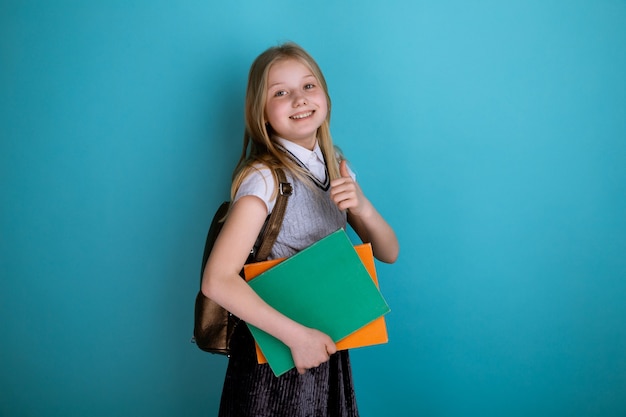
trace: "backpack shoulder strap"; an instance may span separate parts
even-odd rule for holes
[[[275,171],[278,181],[278,190],[276,202],[269,219],[261,240],[261,243],[254,257],[256,261],[261,261],[266,260],[269,255],[280,230],[284,216],[289,196],[292,194],[293,190],[291,183],[288,183],[284,172],[282,168],[276,168]]]

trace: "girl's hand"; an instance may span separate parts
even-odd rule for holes
[[[339,167],[341,177],[331,181],[331,191],[330,193],[332,201],[342,210],[348,210],[350,214],[357,216],[361,216],[368,206],[369,202],[365,197],[358,184],[351,177],[347,168],[346,161],[342,160]]]
[[[309,369],[314,368],[329,360],[330,356],[337,351],[335,344],[329,336],[317,330],[304,327],[301,334],[294,335],[293,341],[288,344],[291,351],[295,366],[299,374],[304,374]]]

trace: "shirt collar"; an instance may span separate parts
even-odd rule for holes
[[[278,137],[276,137],[277,142],[300,160],[307,164],[310,158],[313,153],[321,163],[324,163],[324,158],[320,147],[317,141],[312,151],[305,148],[295,143],[285,139]]]

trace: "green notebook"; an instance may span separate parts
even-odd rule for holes
[[[336,342],[390,311],[389,307],[371,278],[344,230],[340,229],[301,251],[253,279],[249,283],[256,293],[270,305],[287,316],[308,327],[315,328],[327,334]],[[294,367],[290,349],[279,340],[259,329],[247,324],[275,375],[279,376]]]

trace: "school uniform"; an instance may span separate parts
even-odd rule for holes
[[[218,417],[358,417],[358,413],[348,351],[339,351],[332,355],[328,361],[302,375],[293,369],[277,378],[267,364],[257,364],[254,340],[247,326],[241,320],[236,328],[231,341],[231,352],[225,378]],[[286,172],[288,181],[292,184],[293,192],[288,201],[283,223],[269,258],[273,259],[291,256],[340,228],[346,228],[346,213],[338,209],[330,198],[330,180],[321,150],[318,145],[311,151],[289,141],[277,138],[282,151],[310,173],[304,181]],[[252,171],[242,183],[236,195],[235,200],[247,195],[254,195],[262,199],[268,207],[268,214],[272,210],[275,201],[271,197],[275,188],[271,172],[267,167]]]

